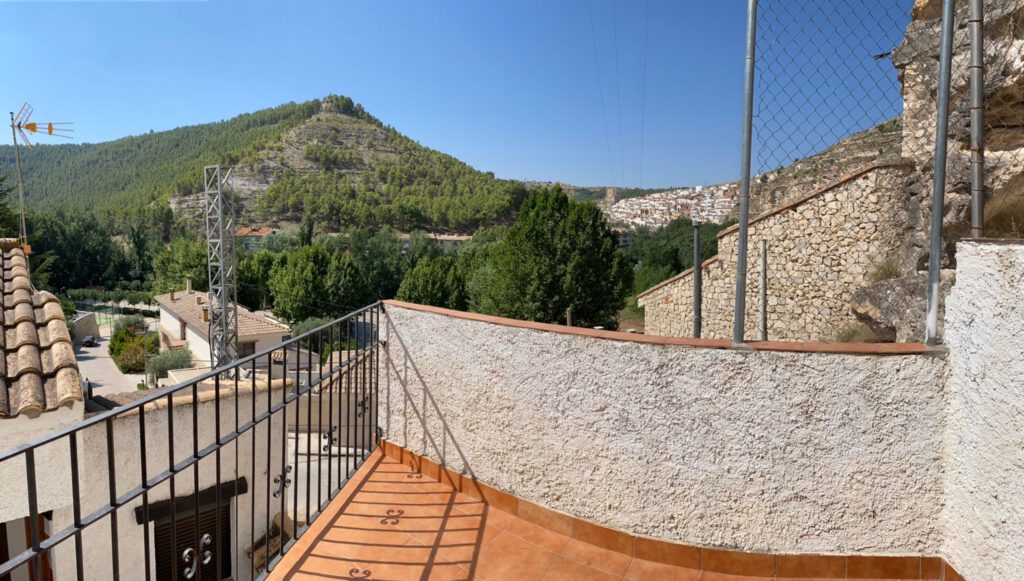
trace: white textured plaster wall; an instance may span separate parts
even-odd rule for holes
[[[12,418],[0,419],[0,448],[6,450],[15,448],[25,443],[81,421],[84,414],[84,402],[75,402],[69,407],[62,407],[33,418],[22,415]],[[38,499],[38,511],[43,512],[70,502],[70,493],[65,481],[45,477],[50,466],[67,464],[68,446],[66,442],[39,447],[35,453],[35,465],[37,473]],[[27,473],[24,455],[0,463],[0,491],[25,490],[27,486]],[[27,494],[0,493],[0,522],[21,518],[29,514]]]
[[[528,500],[627,531],[696,544],[775,552],[936,553],[940,545],[941,461],[944,361],[931,355],[869,356],[751,352],[653,345],[507,327],[388,306],[395,329],[389,329],[388,344],[398,372],[390,371],[382,388],[382,424],[389,439],[459,470],[464,468],[459,449],[478,478]],[[425,415],[440,454],[425,440],[412,406]],[[424,381],[403,364],[397,330]],[[408,397],[403,393],[400,378],[407,377]]]
[[[280,472],[283,413],[278,412],[271,421],[271,447],[267,443],[268,422],[264,421],[255,428],[256,462],[253,466],[253,430],[223,448],[221,455],[221,482],[231,482],[241,475],[247,479],[248,492],[233,499],[244,504],[239,517],[232,525],[233,533],[238,540],[233,579],[249,580],[249,560],[245,553],[250,545],[250,503],[255,502],[255,537],[259,538],[266,531],[267,463],[270,459],[271,477]],[[71,470],[68,439],[64,438],[38,449],[36,456],[40,511],[53,510],[52,531],[61,531],[73,524]],[[87,515],[103,507],[109,500],[107,468],[106,427],[102,422],[80,431],[78,437],[81,515]],[[113,421],[115,470],[118,496],[141,485],[140,433],[138,413],[119,416]],[[137,523],[134,508],[143,504],[140,497],[117,511],[120,573],[122,579],[144,579],[144,526]],[[83,531],[85,579],[106,579],[111,577],[110,520],[105,517]],[[168,414],[166,408],[146,411],[146,454],[147,472],[150,477],[168,469]],[[192,453],[192,404],[176,402],[174,410],[174,449],[176,464],[186,460]],[[57,546],[51,559],[55,580],[76,579],[74,541],[72,537]],[[24,462],[20,457],[0,465],[0,490],[26,491]],[[199,404],[198,444],[201,450],[215,441],[215,402],[207,401]],[[27,516],[26,494],[2,494],[2,520]],[[221,414],[221,434],[226,437],[235,427],[235,399],[222,391]],[[213,486],[216,481],[216,458],[210,455],[199,463],[199,490]],[[175,477],[175,496],[187,496],[194,491],[193,469],[189,469]],[[239,422],[244,423],[252,418],[252,396],[243,392],[238,398]],[[149,491],[149,502],[157,502],[170,498],[170,485],[165,482]],[[266,412],[267,392],[257,391],[256,414]],[[153,523],[149,522],[151,562],[155,568]],[[279,511],[279,499],[271,503],[271,516]],[[291,478],[305,486],[305,472]],[[274,403],[281,401],[280,390],[274,390]],[[294,417],[294,403],[288,407],[288,413]],[[237,469],[235,462],[235,446],[239,451]],[[294,463],[290,453],[286,463]]]
[[[946,302],[946,341],[950,354],[949,406],[946,437],[947,475],[947,501],[944,513],[946,536],[943,552],[960,573],[970,580],[1020,579],[1024,573],[1024,244],[961,242],[957,249],[957,280]]]

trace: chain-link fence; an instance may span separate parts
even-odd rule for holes
[[[751,216],[787,202],[879,158],[901,156],[901,114],[904,108],[899,75],[892,56],[907,31],[913,0],[833,0],[815,1],[761,0],[758,5],[752,159],[754,177],[751,200]]]
[[[702,336],[791,340],[936,341],[941,335],[941,300],[956,265],[956,243],[967,236],[1022,237],[1024,223],[1024,0],[751,0],[755,17],[750,152],[748,220],[720,235],[717,261],[706,270],[702,291],[687,279],[676,283],[677,295],[702,292]],[[692,310],[663,288],[645,298],[648,329],[677,331]],[[972,201],[983,200],[984,228],[972,230]],[[948,107],[948,123],[939,123],[940,104]],[[970,81],[984,66],[984,87]],[[948,100],[941,88],[949,80]]]
[[[1024,19],[1024,0],[990,0],[984,2],[982,59],[984,63],[984,84],[982,94],[984,105],[984,162],[985,194],[983,235],[987,237],[1011,238],[1024,238]],[[957,136],[963,149],[967,142],[963,136],[969,129],[967,88],[963,88],[954,120],[959,120],[964,127]],[[958,29],[954,66],[954,70],[966,68],[969,41],[967,31]],[[970,11],[967,7],[960,7],[957,21],[962,22]]]

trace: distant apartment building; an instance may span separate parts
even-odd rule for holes
[[[237,228],[235,233],[236,239],[239,245],[249,251],[256,251],[262,248],[269,238],[277,234],[277,230],[270,227],[265,227],[248,226]]]

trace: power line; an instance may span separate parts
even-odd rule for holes
[[[608,157],[608,164],[610,175],[610,181],[614,181],[614,166],[610,140],[610,134],[606,108],[606,102],[604,94],[603,79],[601,72],[600,57],[592,6],[593,0],[588,0],[587,5],[588,9],[595,61],[598,79],[598,85],[600,97],[602,118],[603,117],[605,138]]]
[[[644,34],[643,49],[642,53],[643,57],[641,91],[641,117],[640,140],[640,153],[638,187],[643,187],[643,180],[645,149],[645,128],[646,106],[646,88],[648,72],[647,68],[648,64],[649,18],[649,0],[645,0],[644,5]]]
[[[620,157],[620,172],[622,185],[625,185],[624,166],[624,135],[622,123],[622,111],[620,83],[620,71],[617,35],[617,17],[616,0],[611,0],[613,20],[612,18],[613,43],[614,53],[616,100],[618,119],[619,147]]]

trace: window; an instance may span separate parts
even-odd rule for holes
[[[239,344],[238,355],[239,357],[243,357],[255,354],[255,347],[256,343],[253,341],[246,342],[242,342]]]
[[[5,562],[30,547],[31,523],[29,517],[0,523],[0,563]],[[27,565],[23,565],[7,575],[0,576],[0,581],[53,581],[53,575],[50,565],[50,554],[46,553],[40,560],[40,570],[41,578],[36,576],[34,567]],[[49,538],[46,521],[43,515],[39,515],[37,524],[41,542]]]
[[[186,324],[183,320],[179,320],[179,340],[186,341]]]
[[[193,579],[220,580],[231,578],[231,550],[232,546],[230,508],[228,503],[223,504],[218,512],[216,505],[200,506],[197,528],[196,514],[191,504],[186,500],[180,500],[177,504],[176,518],[173,523],[169,516],[161,519],[155,525],[155,536],[157,581],[188,581]]]

